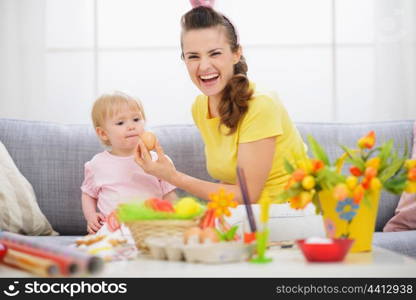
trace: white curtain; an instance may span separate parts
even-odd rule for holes
[[[375,93],[373,103],[374,110],[373,120],[380,120],[403,119],[416,119],[416,1],[412,0],[376,0],[374,3],[375,41],[374,87]]]
[[[31,119],[39,106],[41,106],[44,99],[45,89],[45,55],[44,0],[0,0],[0,117]]]
[[[245,44],[251,70],[271,88],[278,91],[296,121],[316,120],[357,121],[371,121],[401,119],[416,119],[416,0],[317,0],[312,1],[292,0],[261,0],[262,5],[254,6],[248,2],[237,0],[219,0],[219,6],[229,7],[229,16],[235,15],[245,38],[250,38],[250,32],[260,32]],[[190,115],[187,109],[196,93],[188,79],[184,67],[178,57],[177,35],[165,33],[162,25],[156,35],[164,47],[156,47],[159,51],[149,51],[149,37],[136,34],[136,27],[123,23],[126,13],[134,10],[140,0],[121,1],[113,0],[99,1],[101,9],[97,11],[102,36],[123,37],[107,45],[104,38],[100,54],[98,79],[94,77],[92,48],[93,36],[86,25],[93,18],[91,0],[0,0],[0,117],[31,119],[72,123],[84,121],[89,124],[89,106],[93,98],[94,80],[98,80],[100,92],[112,88],[132,90],[145,101],[146,110],[153,114],[153,120],[182,123]],[[338,116],[333,116],[329,108],[331,96],[331,47],[324,38],[330,34],[331,1],[338,7],[335,17],[340,30],[336,31],[338,55],[334,66],[337,72],[335,89]],[[272,41],[273,35],[261,35],[262,31],[254,31],[252,23],[261,20],[261,16],[267,12],[273,18],[277,9],[283,14],[287,14],[293,23],[285,28],[279,26],[280,38]],[[308,3],[314,15],[311,32],[315,39],[305,39],[305,31],[300,22],[309,15],[300,9],[302,3]],[[175,4],[169,2],[172,7],[182,6],[171,21],[174,27],[182,10],[187,10],[188,0],[175,0]],[[183,105],[184,109],[160,111],[160,104],[162,100],[167,104],[175,106]],[[162,60],[163,70],[156,73],[154,61]],[[155,7],[143,1],[143,7],[151,14]],[[168,89],[157,88],[164,83]],[[272,42],[272,47],[267,47],[267,41]]]

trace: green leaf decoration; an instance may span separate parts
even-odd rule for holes
[[[380,148],[380,155],[379,153],[380,161],[380,171],[384,170],[387,165],[388,165],[387,161],[390,156],[391,151],[393,146],[393,140],[390,140],[381,147]]]
[[[287,200],[298,195],[302,190],[299,185],[299,187],[296,188],[292,187],[292,188],[281,193],[275,198],[274,202],[279,204],[287,202]]]
[[[341,145],[341,147],[348,155],[348,159],[347,157],[346,161],[356,166],[361,170],[364,170],[365,168],[365,163],[362,157],[355,155],[354,151],[343,145]]]
[[[284,167],[286,171],[290,174],[294,172],[295,170],[295,169],[286,158],[284,161]]]
[[[201,205],[199,211],[194,214],[186,216],[181,215],[176,213],[165,212],[161,211],[155,211],[147,207],[143,202],[132,201],[119,204],[117,208],[117,215],[120,221],[124,222],[140,220],[150,220],[173,219],[184,220],[189,219],[193,219],[202,215],[205,211],[206,207]]]
[[[323,213],[322,210],[319,199],[319,194],[317,193],[315,193],[312,198],[312,202],[315,207],[315,214],[318,214],[316,215]]]
[[[371,150],[366,154],[364,152],[363,159],[365,160],[370,159],[373,154],[380,151],[381,149],[381,147],[376,147],[378,148],[375,148]]]
[[[334,187],[337,183],[344,182],[346,177],[340,174],[339,174],[332,168],[325,167],[325,168],[318,172],[316,179],[316,182],[320,185],[321,185],[323,189],[330,189]]]
[[[216,228],[214,228],[215,231],[221,242],[222,241],[227,241],[226,236],[226,234],[220,231]]]
[[[231,227],[225,234],[226,239],[227,241],[231,241],[234,240],[235,235],[238,228],[239,227],[235,225]]]
[[[330,164],[330,162],[326,153],[324,150],[314,138],[310,135],[309,134],[307,138],[309,143],[309,144],[311,147],[312,154],[318,159],[324,162],[325,165],[329,166]]]
[[[389,192],[397,195],[402,193],[406,186],[407,178],[406,174],[402,174],[402,175],[396,177],[390,178],[384,182],[383,187]]]
[[[380,173],[378,177],[382,183],[389,179],[399,171],[402,166],[403,168],[404,163],[406,159],[404,158],[397,158],[397,155],[393,155],[394,157],[387,167],[383,170]]]

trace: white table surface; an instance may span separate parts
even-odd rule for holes
[[[234,278],[241,277],[377,277],[416,277],[416,260],[381,248],[373,248],[373,252],[359,253],[349,253],[344,261],[339,263],[310,263],[306,261],[298,248],[281,249],[276,247],[267,251],[267,256],[273,258],[272,263],[262,264],[255,264],[246,262],[223,264],[203,264],[157,260],[141,255],[135,260],[106,263],[104,269],[93,277],[219,277],[230,277]],[[32,274],[0,264],[0,277],[32,277]]]

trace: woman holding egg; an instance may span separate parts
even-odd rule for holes
[[[277,196],[282,190],[289,177],[284,168],[284,159],[294,160],[293,154],[300,154],[304,152],[304,144],[301,137],[282,104],[276,96],[257,90],[255,84],[249,81],[246,75],[248,68],[239,43],[237,31],[229,19],[206,4],[202,5],[197,1],[191,1],[196,6],[181,18],[182,31],[181,38],[182,56],[192,81],[203,94],[197,97],[192,107],[193,119],[202,136],[205,146],[207,169],[212,178],[218,179],[219,183],[204,181],[187,175],[177,170],[171,162],[164,154],[160,144],[156,142],[157,161],[153,161],[144,144],[140,141],[136,155],[136,161],[146,172],[164,180],[200,198],[208,200],[210,194],[216,192],[222,187],[235,195],[237,201],[242,202],[242,198],[237,181],[236,169],[237,165],[244,170],[251,202],[256,202],[264,190],[272,197]]]

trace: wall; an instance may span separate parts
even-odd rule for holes
[[[94,98],[99,94],[117,89],[128,92],[142,99],[151,125],[192,122],[190,108],[197,91],[189,79],[184,65],[180,58],[179,19],[189,8],[188,0],[159,1],[112,0],[0,0],[0,117],[32,119],[71,123],[89,123],[89,111]],[[217,8],[231,18],[238,27],[245,55],[249,64],[249,77],[259,85],[276,90],[295,121],[329,121],[352,122],[416,118],[416,95],[415,91],[416,67],[415,25],[416,7],[412,0],[261,0],[255,1],[217,0]]]

